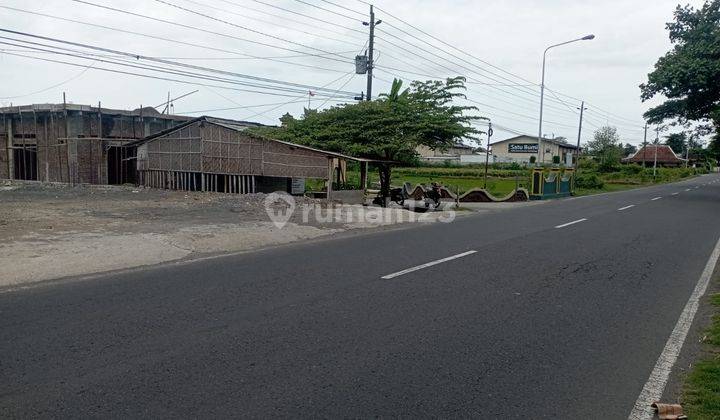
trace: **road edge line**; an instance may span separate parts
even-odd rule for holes
[[[651,404],[661,398],[673,367],[677,360],[698,309],[700,300],[706,291],[713,273],[720,258],[720,240],[719,238],[699,279],[659,357],[632,410],[628,417],[629,420],[648,420],[654,418],[654,411]]]

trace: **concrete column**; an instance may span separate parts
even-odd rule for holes
[[[8,160],[8,179],[14,179],[14,158],[13,141],[12,118],[6,119],[7,138],[6,149]]]

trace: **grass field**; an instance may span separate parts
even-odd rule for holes
[[[454,192],[458,189],[461,194],[475,188],[484,188],[484,178],[480,177],[429,176],[409,175],[398,173],[393,176],[393,185],[400,186],[407,181],[413,185],[424,184],[428,185],[433,182],[439,183]],[[504,196],[512,192],[516,187],[516,182],[519,187],[526,188],[528,187],[526,179],[500,178],[488,177],[487,184],[487,190],[494,195],[499,196]],[[371,176],[369,180],[373,183],[379,182],[377,176]]]
[[[706,333],[704,340],[708,354],[705,358],[696,364],[688,376],[686,380],[683,392],[683,407],[688,418],[695,420],[711,420],[720,419],[720,293],[711,297],[712,303],[719,312],[714,316],[712,324]]]
[[[656,182],[653,182],[652,168],[621,166],[617,172],[605,173],[599,173],[593,168],[580,168],[579,177],[586,176],[595,176],[599,182],[592,188],[576,188],[576,195],[586,195],[627,190],[656,184],[676,181],[699,173],[693,169],[677,168],[662,168],[658,170]],[[435,166],[431,167],[398,167],[392,169],[392,185],[398,187],[409,181],[413,186],[420,184],[428,185],[433,182],[437,182],[454,192],[458,190],[462,194],[474,188],[483,188],[485,184],[484,175],[484,167],[452,167]],[[502,197],[509,194],[518,187],[529,189],[529,169],[500,169],[491,167],[488,172],[487,190],[496,197]],[[359,184],[359,172],[356,168],[348,167],[348,184],[357,188]],[[379,177],[376,171],[371,170],[368,175],[371,189],[379,189]],[[322,182],[308,184],[308,189],[322,189]]]

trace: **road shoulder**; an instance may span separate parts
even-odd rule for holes
[[[717,347],[713,348],[706,343],[708,330],[713,323],[713,319],[720,314],[720,307],[712,303],[720,293],[720,263],[715,269],[712,280],[705,294],[700,302],[700,306],[677,361],[673,369],[661,401],[671,403],[679,403],[685,406],[687,402],[687,395],[689,388],[695,385],[688,381],[696,368],[697,363],[713,358],[717,361],[719,356]],[[685,407],[691,411],[685,413],[692,414],[693,407]]]

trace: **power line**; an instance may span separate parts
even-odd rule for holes
[[[329,13],[349,19],[354,21],[358,21],[358,19],[354,17],[348,16],[339,12],[334,11],[317,5],[312,4],[302,0],[295,0],[295,1],[317,9],[325,11]]]
[[[492,68],[502,72],[525,82],[535,85],[537,84],[522,77],[492,64],[486,61],[472,55],[467,52],[462,50],[451,44],[446,42],[419,28],[403,20],[383,9],[378,7],[377,9],[394,19],[400,22],[443,45],[480,62]],[[437,49],[438,47],[433,45],[410,34],[402,29],[390,24],[388,25],[405,33]],[[628,121],[633,121],[624,117],[619,116],[594,105],[593,107],[606,113]],[[559,94],[568,98],[580,101],[579,99],[557,92]],[[371,3],[363,0],[356,0],[366,5]],[[494,73],[488,72],[499,77],[505,78]],[[455,55],[448,53],[446,54],[456,57]]]
[[[194,10],[163,0],[153,0],[159,3],[202,17],[247,31],[277,40],[326,54],[335,55],[343,59],[347,59],[347,58],[333,53],[329,51],[314,47],[301,43],[290,40],[250,28],[246,26],[240,25]],[[330,58],[328,57],[321,56],[324,58]],[[81,0],[73,0],[77,2]]]
[[[341,91],[343,89],[355,78],[356,74],[353,72],[350,73],[350,77],[343,85],[342,84],[338,90],[339,91]],[[318,109],[323,107],[325,105],[330,101],[330,98],[328,98],[321,104],[317,107]]]
[[[319,35],[302,29],[289,26],[247,15],[248,14],[243,14],[193,0],[181,0],[193,4],[206,8],[214,10],[251,20],[256,21],[270,25],[273,27],[283,28],[308,35],[316,37]],[[323,35],[323,39],[342,43],[350,45],[355,45],[356,40],[350,41]]]
[[[312,20],[321,22],[350,31],[359,33],[364,36],[365,34],[363,31],[341,25],[334,22],[329,21],[295,11],[275,5],[259,0],[250,0],[259,4],[263,4],[263,5],[296,15],[302,16]]]
[[[327,4],[329,4],[342,9],[355,13],[363,17],[364,19],[366,16],[366,14],[362,12],[352,9],[347,7],[328,0],[319,0]]]
[[[272,57],[264,57],[252,55],[236,51],[183,41],[132,31],[83,21],[55,16],[37,12],[0,5],[1,8],[43,17],[56,20],[78,24],[86,26],[104,29],[113,31],[167,42],[182,45],[213,51],[236,55],[253,59],[258,59],[281,63],[324,71],[340,73],[346,73],[342,70],[332,69],[277,59]],[[299,52],[298,56],[315,56],[306,52]]]
[[[304,98],[303,100],[299,100],[287,102],[278,102],[265,104],[251,105],[246,105],[233,107],[209,109],[176,113],[176,114],[181,115],[198,114],[202,114],[214,112],[218,112],[236,110],[244,109],[261,108],[270,106],[285,105],[300,103],[305,103],[306,101]]]
[[[245,119],[251,119],[259,115],[263,115],[273,111],[285,105],[287,105],[287,103],[285,104],[279,105],[275,107],[265,111],[258,113],[252,115],[244,118]],[[333,83],[334,83],[340,80],[344,77],[348,75],[342,76],[322,86],[325,88]],[[299,99],[299,97],[298,97],[294,99]]]
[[[291,86],[306,89],[325,90],[315,86],[255,76],[221,70],[162,59],[158,59],[137,54],[79,43],[53,38],[0,28],[0,31],[57,43],[70,45],[83,48],[115,54],[139,60],[147,60],[173,66],[193,69],[231,76],[241,78],[269,83]],[[348,96],[355,95],[351,92],[347,92]],[[22,42],[33,44],[29,41],[19,41]]]
[[[215,85],[184,80],[132,72],[95,66],[90,69],[113,73],[166,81],[180,83],[195,86],[211,87],[242,92],[256,93],[266,95],[285,97],[294,97],[291,95],[245,89],[236,88],[220,85]],[[78,67],[86,67],[80,64],[59,60],[37,57],[14,53],[6,53],[8,55],[26,58],[36,60],[61,64]],[[341,99],[347,100],[347,98],[338,98]]]
[[[227,0],[217,0],[217,1],[240,8],[244,11],[248,10],[278,19],[299,24],[307,27],[307,22],[304,22],[280,15],[271,13],[265,10],[254,8],[244,4],[240,4]],[[355,35],[343,32],[318,25],[314,25],[313,28],[315,29],[324,31],[338,35],[346,36],[355,40],[362,40]],[[339,27],[347,30],[350,29],[341,25],[337,25],[331,22],[328,22],[334,27]],[[324,22],[321,19],[320,22]]]
[[[40,90],[35,91],[30,93],[19,95],[0,97],[0,99],[13,99],[30,96],[48,91],[55,88],[66,84],[72,81],[77,79],[83,75],[91,68],[97,63],[95,62],[91,63],[75,75],[63,81]]]
[[[70,0],[75,2],[112,11],[163,23],[188,29],[190,29],[223,37],[268,47],[297,53],[303,53],[312,56],[344,63],[354,63],[350,59],[342,60],[337,58],[324,56],[290,48],[283,47],[258,41],[251,40],[223,33],[208,30],[176,22],[136,13],[107,6],[97,4],[82,0]],[[324,53],[329,53],[326,51],[319,50]]]

